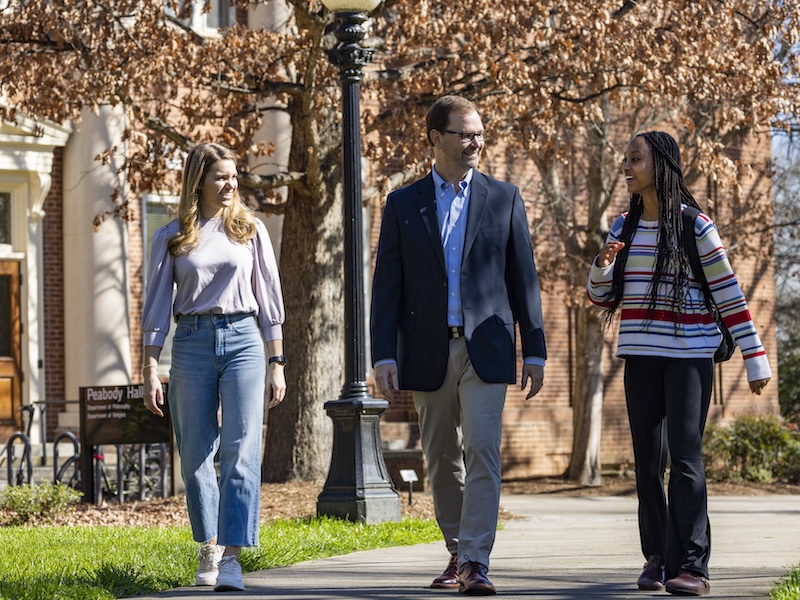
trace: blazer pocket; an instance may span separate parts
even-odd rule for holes
[[[495,311],[495,319],[498,324],[505,325],[514,325],[515,321],[513,311],[508,309],[501,309]]]

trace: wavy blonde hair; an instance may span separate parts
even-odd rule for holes
[[[237,164],[237,157],[230,149],[215,143],[203,143],[194,147],[188,154],[183,174],[178,213],[180,229],[168,242],[169,252],[174,256],[189,254],[198,246],[198,235],[201,222],[200,203],[200,190],[209,168],[218,161],[230,160]],[[245,243],[253,239],[256,234],[255,218],[251,210],[242,202],[237,188],[230,207],[224,207],[222,215],[222,222],[229,237],[236,242]]]

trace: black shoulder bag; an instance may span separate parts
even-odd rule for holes
[[[682,213],[684,236],[683,234],[684,245],[691,268],[702,289],[707,309],[714,318],[722,334],[722,340],[713,357],[715,363],[723,362],[729,360],[735,351],[736,345],[715,304],[706,278],[703,271],[699,256],[694,233],[694,223],[700,211],[696,208],[687,206]]]

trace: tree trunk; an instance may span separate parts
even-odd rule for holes
[[[568,475],[569,479],[587,486],[602,486],[601,440],[604,385],[603,354],[604,350],[603,327],[599,311],[583,300],[575,303],[576,319],[576,364],[573,406],[573,443]],[[587,157],[586,184],[589,235],[580,249],[580,253],[574,253],[572,285],[577,289],[583,289],[587,281],[591,263],[603,243],[607,230],[606,213],[610,191],[610,186],[616,166],[610,163],[605,148],[608,129],[608,104],[603,102],[605,115],[604,126],[587,130],[583,147]]]
[[[269,411],[261,479],[266,482],[309,481],[324,481],[329,470],[332,445],[332,422],[324,410],[324,402],[339,398],[344,379],[344,224],[343,204],[341,111],[337,105],[322,106],[317,101],[320,94],[327,95],[328,91],[311,85],[300,95],[290,99],[286,107],[292,126],[288,170],[307,173],[302,185],[289,188],[282,231],[280,270],[286,309],[284,332],[287,396],[282,404]],[[315,61],[311,60],[304,80],[313,81]],[[338,86],[337,82],[331,81],[325,85]]]
[[[586,305],[585,292],[577,295],[580,300],[573,302],[576,318],[576,354],[574,395],[572,399],[573,413],[573,436],[570,462],[566,474],[569,479],[587,486],[598,486],[602,485],[600,453],[602,422],[603,376],[603,331],[595,309]],[[586,284],[588,274],[589,256],[594,257],[601,241],[596,236],[589,236],[583,246],[569,225],[570,221],[565,198],[573,194],[564,192],[555,161],[546,158],[537,162],[548,202],[548,207],[559,230],[560,236],[571,265],[569,285],[571,290],[582,290]],[[600,196],[590,194],[590,215],[594,211]],[[589,183],[590,191],[600,189],[596,180]]]
[[[325,203],[294,193],[286,212],[283,228],[280,266],[286,309],[286,322],[284,326],[287,388],[287,399],[278,407],[269,411],[267,436],[262,471],[263,481],[323,480],[328,472],[332,442],[332,425],[323,408],[324,402],[338,398],[343,381],[343,238],[342,194],[337,189],[335,200]]]
[[[602,324],[598,319],[598,312],[591,307],[580,305],[575,308],[576,312],[576,370],[573,403],[573,440],[571,457],[568,469],[568,478],[586,486],[602,486],[600,447],[603,395],[603,350],[604,346]]]

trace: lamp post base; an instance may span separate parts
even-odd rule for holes
[[[324,406],[334,425],[333,448],[329,475],[317,503],[317,515],[333,517],[372,524],[390,521],[400,521],[402,517],[401,500],[391,481],[383,458],[380,440],[380,416],[388,406],[388,402],[370,397],[325,402]]]
[[[337,518],[350,521],[368,524],[377,524],[385,522],[398,522],[402,520],[402,513],[401,502],[397,493],[392,491],[391,497],[370,497],[363,499],[355,499],[349,494],[350,498],[339,501],[329,500],[318,500],[317,507],[317,515]]]

